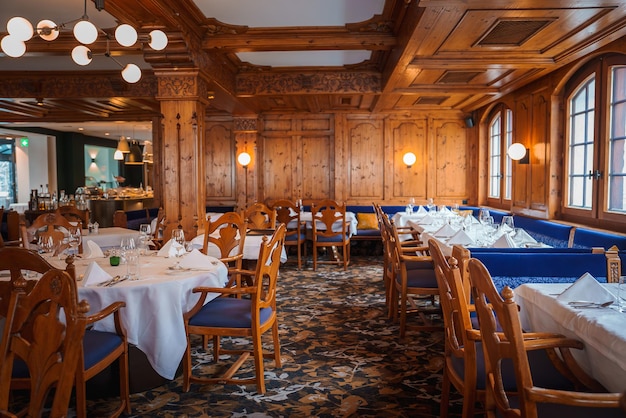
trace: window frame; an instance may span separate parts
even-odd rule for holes
[[[567,221],[577,222],[610,229],[614,225],[623,227],[626,222],[626,212],[608,211],[609,175],[609,159],[611,128],[611,70],[613,66],[626,66],[626,55],[618,54],[608,54],[601,57],[597,57],[579,69],[567,83],[564,90],[563,113],[564,132],[563,139],[563,179],[562,183],[563,197],[561,204],[562,218]],[[591,210],[577,208],[568,206],[569,196],[569,174],[570,164],[569,160],[570,128],[570,101],[574,93],[595,73],[594,140],[594,149],[592,173],[601,172],[601,178],[593,181],[593,185]]]
[[[488,132],[487,145],[487,162],[488,160],[487,173],[488,171],[486,192],[487,198],[487,202],[488,206],[507,208],[511,206],[512,192],[512,174],[513,166],[512,161],[507,152],[510,145],[513,141],[514,133],[514,123],[513,110],[502,103],[495,107],[489,114],[487,121]],[[499,183],[499,196],[491,195],[493,176],[492,172],[492,163],[494,159],[492,153],[492,143],[495,136],[492,129],[494,121],[499,117],[500,121],[499,131],[497,135],[499,139],[499,159],[498,163]]]

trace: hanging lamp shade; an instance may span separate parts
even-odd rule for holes
[[[130,153],[130,147],[128,142],[124,136],[122,136],[121,135],[120,140],[118,143],[117,151],[119,151],[125,154],[126,153]]]
[[[137,141],[132,141],[130,148],[130,152],[126,159],[125,164],[130,165],[138,165],[143,164],[143,158],[142,151]]]

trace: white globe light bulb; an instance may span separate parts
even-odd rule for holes
[[[526,149],[524,145],[520,143],[513,143],[508,149],[507,153],[512,160],[516,160],[517,161],[523,159],[526,154]]]
[[[168,40],[167,36],[163,31],[159,30],[154,30],[150,32],[150,36],[151,40],[149,44],[150,47],[155,50],[161,50],[165,48],[168,44]]]
[[[403,162],[409,167],[416,163],[416,156],[415,154],[411,152],[408,152],[404,154],[403,158]]]
[[[59,31],[56,24],[50,20],[41,20],[37,25],[37,32],[39,36],[43,39],[47,41],[52,41],[56,39],[59,35]]]
[[[0,43],[0,47],[5,54],[10,57],[15,57],[13,58],[21,57],[26,52],[26,47],[24,42],[16,39],[11,35],[5,35]]]
[[[74,62],[79,65],[84,66],[89,64],[92,60],[92,55],[90,49],[83,45],[80,45],[75,47],[72,51],[71,55]]]
[[[19,41],[28,41],[32,37],[34,32],[32,24],[29,21],[22,17],[12,17],[7,23],[7,30],[9,34]]]
[[[129,83],[135,83],[139,81],[141,77],[141,71],[139,67],[137,65],[133,64],[127,64],[125,68],[121,72],[123,79]]]
[[[87,45],[93,43],[97,39],[98,35],[98,30],[90,21],[82,20],[75,25],[73,31],[75,38],[80,42]]]
[[[135,44],[138,36],[136,30],[131,26],[127,24],[122,24],[116,28],[115,33],[115,37],[118,43],[123,46],[129,47]]]
[[[243,166],[246,167],[250,164],[251,160],[251,158],[250,154],[246,152],[243,152],[239,154],[238,158],[237,158],[239,163]]]

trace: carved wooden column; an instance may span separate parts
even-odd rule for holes
[[[255,118],[234,118],[234,133],[236,148],[236,158],[242,153],[246,152],[250,155],[251,160],[247,167],[242,166],[237,160],[236,167],[237,188],[238,190],[236,207],[241,210],[258,200],[258,183],[257,178],[260,165],[258,160],[260,155],[257,148],[258,126],[259,121]]]
[[[160,101],[162,116],[162,140],[158,147],[161,157],[162,203],[168,222],[180,222],[185,232],[186,237],[192,237],[196,235],[198,223],[205,215],[205,196],[206,192],[203,144],[205,110],[208,103],[208,82],[199,72],[194,70],[180,71],[156,71],[158,82],[158,94],[156,98]]]

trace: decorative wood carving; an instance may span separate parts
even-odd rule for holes
[[[270,74],[248,73],[237,75],[237,95],[292,94],[318,93],[322,92],[331,93],[380,93],[382,84],[380,74],[365,72],[331,72],[287,73],[274,73]]]
[[[257,125],[258,121],[254,118],[234,118],[234,128],[236,132],[256,132],[258,129]]]

